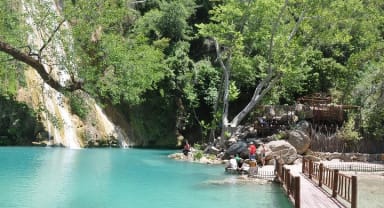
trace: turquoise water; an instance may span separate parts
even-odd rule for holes
[[[213,181],[219,181],[234,177],[223,173],[223,166],[217,166],[189,163],[171,160],[166,157],[173,151],[157,150],[127,149],[89,149],[75,150],[60,148],[24,148],[0,147],[0,208],[7,208],[46,208],[118,208],[122,207],[137,208],[177,208],[218,207],[222,208],[277,207],[292,207],[287,198],[278,185],[272,184],[261,185],[253,184],[242,185],[238,184],[225,184],[209,183]]]

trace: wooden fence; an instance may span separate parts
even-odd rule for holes
[[[307,175],[310,179],[315,180],[318,182],[319,187],[325,186],[332,190],[332,197],[336,198],[338,196],[345,200],[351,204],[351,208],[357,208],[357,176],[348,176],[344,174],[340,173],[338,169],[333,169],[326,167],[325,168],[323,163],[315,163],[311,160],[308,160],[303,158],[302,169],[303,174]]]
[[[368,172],[373,172],[384,171],[384,163],[372,163],[354,162],[341,162],[333,164],[335,163],[330,164],[324,163],[324,166],[330,169],[336,169],[340,171],[349,171]]]
[[[289,169],[285,168],[282,164],[277,161],[274,162],[276,162],[275,171],[277,179],[282,183],[283,188],[288,195],[290,199],[293,203],[295,208],[300,208],[300,176],[294,176],[291,174]]]
[[[264,170],[260,168],[259,167],[256,174],[251,176],[252,177],[264,179],[268,180],[272,180],[276,177],[275,175],[275,171],[273,170]]]

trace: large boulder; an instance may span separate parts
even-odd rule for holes
[[[288,136],[288,142],[295,147],[298,154],[302,154],[306,152],[309,148],[310,144],[310,138],[304,131],[298,130],[292,130],[294,131],[289,131]]]
[[[284,140],[280,140],[278,141],[272,141],[266,144],[265,145],[267,151],[266,154],[266,161],[273,159],[275,156],[280,159],[283,160],[284,164],[292,164],[297,158],[297,153],[295,147],[291,145],[291,144]]]
[[[228,157],[230,155],[234,155],[238,154],[243,157],[245,157],[249,154],[248,147],[247,143],[242,141],[239,141],[233,144],[227,149],[225,153],[225,157]]]

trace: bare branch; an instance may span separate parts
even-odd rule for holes
[[[59,24],[54,30],[51,34],[47,41],[45,42],[44,43],[42,47],[40,48],[39,53],[39,60],[41,57],[42,52],[52,40],[55,35],[60,28],[61,26],[65,21],[66,20],[62,20]]]
[[[303,10],[302,13],[301,13],[299,18],[295,25],[295,26],[291,32],[289,36],[285,45],[289,45],[288,44],[292,39],[296,33],[298,29],[300,24],[303,20],[304,18],[305,10]]]

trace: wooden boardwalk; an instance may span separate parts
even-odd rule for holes
[[[300,200],[301,208],[342,208],[346,207],[334,198],[332,198],[330,193],[326,192],[325,190],[321,188],[315,183],[301,173],[301,166],[297,165],[293,165],[289,166],[285,166],[290,170],[292,174],[296,176],[300,176]]]

